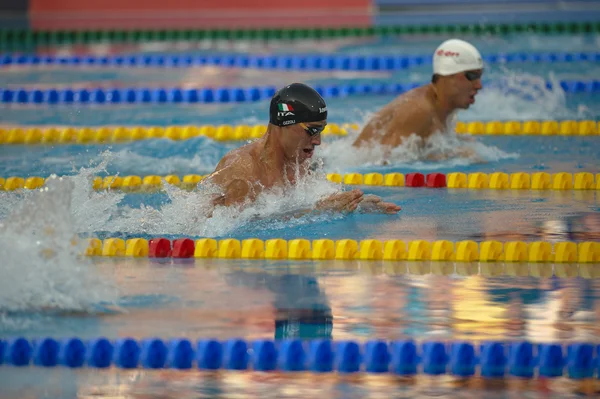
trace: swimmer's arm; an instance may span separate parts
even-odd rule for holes
[[[212,206],[224,206],[228,207],[234,205],[241,205],[247,201],[254,201],[256,198],[256,194],[254,188],[246,179],[235,179],[221,186],[225,188],[221,194],[212,200]]]

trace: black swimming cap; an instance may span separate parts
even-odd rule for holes
[[[279,126],[285,126],[303,122],[315,122],[327,119],[327,108],[324,100],[318,92],[312,88],[302,83],[294,83],[288,85],[276,92],[271,101],[270,106],[270,123]]]

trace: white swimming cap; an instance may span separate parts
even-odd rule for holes
[[[445,76],[455,74],[461,72],[472,70],[482,69],[483,65],[482,58],[478,50],[472,45],[465,41],[457,39],[451,39],[442,43],[435,51],[433,58],[433,73]]]

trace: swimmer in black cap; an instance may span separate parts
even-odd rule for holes
[[[221,194],[213,200],[213,205],[229,206],[236,204],[240,205],[249,200],[254,201],[261,191],[296,183],[298,178],[309,173],[309,160],[313,156],[315,147],[321,144],[321,134],[327,123],[327,106],[317,91],[306,85],[299,83],[293,83],[279,90],[271,99],[269,124],[265,133],[260,139],[231,151],[223,157],[212,174],[202,182],[215,184],[221,188]],[[355,211],[360,203],[361,211],[370,212],[397,213],[401,208],[393,203],[382,202],[381,198],[370,195],[366,197],[360,189],[334,194],[318,202],[316,209],[338,211]]]

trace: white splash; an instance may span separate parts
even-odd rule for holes
[[[99,306],[114,305],[117,299],[117,291],[107,279],[107,276],[98,274],[94,269],[89,259],[80,255],[85,252],[86,242],[76,238],[76,228],[78,215],[73,214],[73,203],[78,200],[74,194],[78,191],[76,179],[53,178],[48,180],[44,188],[27,193],[20,201],[13,203],[14,207],[0,225],[0,269],[2,276],[0,280],[0,312],[55,310],[60,311],[97,311]],[[93,213],[90,218],[95,218],[100,215]]]
[[[234,207],[211,207],[210,202],[216,190],[208,185],[191,192],[165,186],[166,192],[170,201],[158,208],[143,205],[139,208],[124,207],[118,217],[114,217],[101,228],[104,232],[122,232],[132,234],[171,234],[207,237],[224,236],[237,229],[256,225],[268,220],[268,224],[263,227],[267,229],[275,229],[314,222],[320,220],[332,220],[333,215],[304,213],[312,208],[320,198],[339,190],[338,186],[328,181],[322,176],[310,176],[298,180],[297,184],[284,189],[265,191],[257,197],[256,201],[240,210]]]
[[[551,73],[548,78],[531,74],[503,69],[502,75],[491,78],[498,82],[488,87],[484,85],[484,88],[477,97],[474,106],[465,113],[466,119],[471,120],[541,120],[548,119],[553,120],[585,117],[588,111],[584,106],[576,110],[572,110],[567,107],[566,94],[560,86],[559,80]],[[552,84],[552,89],[545,86],[548,79]]]

